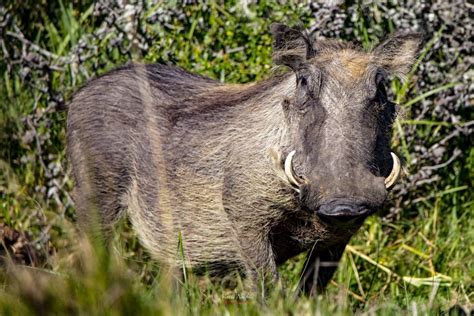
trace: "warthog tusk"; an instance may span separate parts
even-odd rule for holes
[[[297,176],[294,171],[293,166],[293,158],[296,152],[297,151],[291,151],[288,155],[285,160],[284,169],[286,175],[290,183],[294,188],[295,190],[299,192],[299,188],[303,183],[304,181]]]
[[[393,186],[394,184],[397,180],[400,174],[401,168],[401,164],[399,159],[395,153],[391,152],[391,154],[393,161],[393,166],[391,172],[388,177],[385,178],[385,185],[387,189]]]

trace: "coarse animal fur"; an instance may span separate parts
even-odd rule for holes
[[[91,81],[75,94],[69,106],[67,127],[68,153],[75,181],[74,197],[82,227],[89,228],[96,220],[106,232],[123,215],[127,214],[142,244],[158,260],[175,265],[182,259],[177,255],[178,241],[182,238],[186,264],[196,270],[222,276],[236,271],[253,280],[263,275],[274,280],[277,276],[277,266],[296,254],[309,250],[301,288],[307,291],[325,287],[336,267],[319,265],[323,261],[337,262],[351,236],[357,231],[365,217],[382,206],[388,194],[383,181],[392,168],[390,154],[390,130],[395,114],[394,105],[386,99],[382,81],[389,74],[402,75],[408,71],[419,46],[419,34],[398,32],[369,53],[349,44],[330,40],[315,41],[305,33],[280,24],[273,24],[274,62],[291,68],[290,72],[278,72],[266,80],[242,85],[221,83],[172,66],[157,64],[129,64]],[[323,218],[315,212],[323,207],[330,210],[341,204],[350,204],[344,211],[351,210],[353,205],[360,205],[370,211],[354,220]],[[283,158],[295,149],[294,171],[307,180],[297,193],[282,172]]]

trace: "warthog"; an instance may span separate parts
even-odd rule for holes
[[[106,231],[126,212],[142,244],[155,258],[174,265],[183,261],[194,269],[217,277],[237,272],[253,281],[263,275],[272,279],[277,278],[277,266],[295,255],[309,250],[300,287],[307,291],[326,286],[336,266],[319,263],[339,261],[347,243],[366,217],[383,206],[388,191],[400,173],[400,161],[390,148],[390,133],[396,106],[387,99],[384,83],[387,76],[407,73],[418,51],[420,36],[414,33],[396,33],[371,51],[365,51],[351,44],[332,40],[316,40],[304,32],[274,23],[271,30],[274,37],[274,63],[291,68],[288,72],[276,71],[269,79],[249,84],[224,84],[172,66],[129,64],[89,82],[74,95],[68,112],[68,153],[75,181],[75,199],[80,220],[86,228],[96,219]],[[177,252],[179,240],[184,248],[184,260]]]

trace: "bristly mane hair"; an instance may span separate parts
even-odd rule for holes
[[[331,53],[335,51],[342,50],[349,50],[362,51],[362,47],[359,44],[351,42],[347,42],[339,40],[329,39],[321,39],[319,40],[313,40],[313,44],[314,48],[317,52],[322,54]]]
[[[157,82],[151,78],[160,75],[160,89],[167,88],[167,94],[173,95],[178,101],[166,107],[171,122],[175,124],[181,119],[192,116],[212,114],[216,111],[224,111],[229,109],[235,105],[240,104],[270,90],[291,75],[291,72],[277,72],[268,78],[260,81],[246,84],[226,84],[206,77],[198,76],[173,66],[158,64],[146,65],[147,72],[150,82]],[[160,73],[166,73],[169,75],[164,77]]]
[[[268,90],[278,85],[293,73],[286,68],[277,66],[273,69],[269,78],[260,81],[247,84],[227,84],[205,77],[193,74],[173,66],[156,64],[146,66],[150,80],[159,74],[161,89],[165,84],[167,94],[176,94],[175,97],[179,97],[180,101],[169,107],[169,115],[174,125],[183,118],[195,115],[204,115],[219,111],[228,109],[235,105],[251,99]],[[311,58],[317,58],[317,54],[326,54],[345,49],[359,50],[360,47],[352,43],[326,39],[317,40],[305,30],[290,35],[291,40],[284,43],[274,43],[281,48],[274,50],[273,57],[274,61],[284,54],[287,59],[294,53],[305,54]]]

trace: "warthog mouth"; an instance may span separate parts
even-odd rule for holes
[[[362,223],[364,219],[376,212],[374,209],[366,205],[347,200],[335,200],[323,204],[317,208],[316,213],[321,219],[329,223],[335,223],[333,222],[350,224],[357,223]]]

